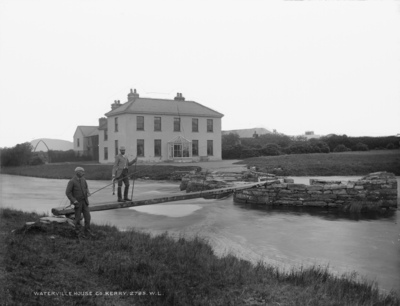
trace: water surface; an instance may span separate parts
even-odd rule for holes
[[[130,208],[96,212],[91,213],[94,223],[115,225],[122,230],[132,228],[156,235],[166,232],[175,237],[189,237],[200,236],[207,240],[213,248],[217,255],[225,255],[231,253],[238,257],[254,262],[262,261],[284,269],[295,267],[315,265],[328,265],[331,272],[340,274],[355,271],[362,277],[378,282],[381,289],[388,290],[393,289],[400,293],[400,211],[393,211],[381,214],[351,215],[318,209],[267,209],[263,207],[234,204],[231,197],[219,200],[196,199]],[[5,175],[0,175],[1,191],[1,206],[42,213],[50,213],[52,208],[69,205],[64,193],[68,180],[57,180]],[[151,181],[135,181],[134,198],[155,197],[167,194],[179,194],[179,183]],[[116,199],[110,187],[92,195],[90,199],[91,205]],[[109,181],[87,181],[92,192],[110,183]],[[357,177],[332,177],[324,179],[335,180],[353,180]],[[294,178],[296,183],[308,183],[309,177]]]

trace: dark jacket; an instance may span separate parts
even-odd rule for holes
[[[88,197],[89,190],[88,189],[88,185],[85,178],[81,176],[80,180],[77,176],[73,176],[68,183],[66,190],[66,195],[71,202],[72,204],[76,201],[80,202],[81,201],[86,201],[87,204],[89,204]]]

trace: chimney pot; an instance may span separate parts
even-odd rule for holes
[[[131,88],[130,91],[130,93],[128,95],[128,102],[132,102],[137,98],[139,98],[139,94],[137,92],[135,88],[133,92]]]

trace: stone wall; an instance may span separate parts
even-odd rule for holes
[[[187,173],[181,178],[180,190],[186,190],[186,192],[191,192],[207,190],[215,189],[234,186],[237,182],[255,182],[263,180],[275,180],[279,179],[275,175],[266,173],[250,171],[245,171],[240,173],[230,172],[216,172],[209,172]]]
[[[235,202],[244,203],[253,203],[274,206],[322,207],[329,208],[341,208],[345,210],[363,210],[387,208],[397,208],[397,181],[394,174],[385,172],[377,172],[368,175],[359,180],[343,182],[339,181],[332,181],[310,180],[310,185],[289,183],[282,179],[268,181],[266,187],[237,191],[234,195]]]

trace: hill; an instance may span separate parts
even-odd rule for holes
[[[48,151],[47,147],[51,150],[56,150],[67,151],[73,149],[73,143],[70,141],[55,139],[42,138],[40,139],[36,139],[31,141],[30,143],[31,143],[34,149],[37,144],[38,144],[36,151]],[[39,141],[43,140],[42,141],[42,142]],[[44,142],[45,144],[42,143]]]
[[[253,135],[255,132],[259,135],[266,134],[271,134],[272,132],[264,128],[249,128],[251,129],[246,129],[230,130],[222,131],[222,135],[228,134],[230,133],[234,133],[238,134],[240,138],[246,138],[253,137]]]

